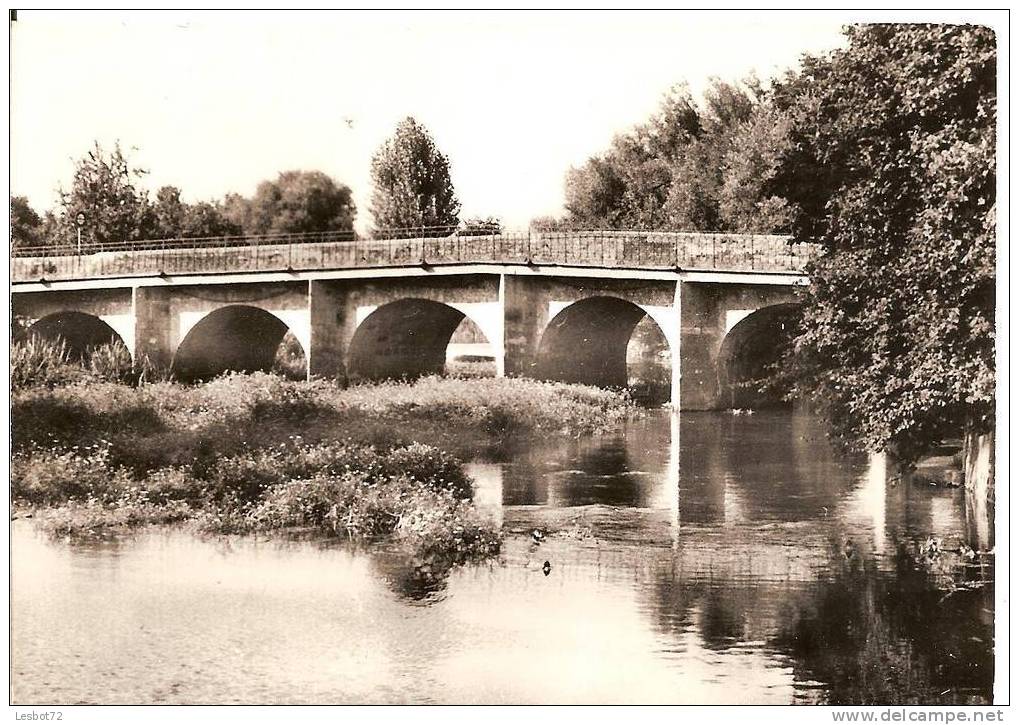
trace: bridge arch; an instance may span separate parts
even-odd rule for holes
[[[185,382],[206,380],[228,371],[249,372],[272,370],[284,339],[288,336],[289,346],[306,355],[306,351],[293,335],[288,335],[291,328],[277,316],[261,308],[247,305],[228,305],[217,309],[204,316],[189,330],[178,346],[170,369],[174,377]]]
[[[25,339],[32,337],[55,341],[62,340],[66,346],[70,359],[77,360],[84,358],[91,349],[108,344],[118,344],[129,350],[122,336],[109,324],[98,316],[74,310],[67,310],[49,314],[34,322],[25,329],[21,337]]]
[[[769,377],[780,358],[785,347],[797,328],[802,306],[798,303],[781,303],[757,309],[742,319],[730,329],[721,343],[717,363],[719,400],[722,406],[732,408],[751,408],[772,405],[782,402],[776,391],[761,391],[762,381]]]
[[[431,374],[442,374],[446,369],[447,349],[455,331],[468,319],[472,324],[471,329],[489,345],[492,341],[490,326],[483,320],[475,319],[457,306],[422,298],[404,298],[381,305],[370,312],[356,328],[349,347],[347,371],[350,378],[376,380],[418,377]]]
[[[632,381],[628,373],[628,349],[632,354],[631,342],[639,325],[648,328],[648,333],[657,337],[656,349],[667,358],[671,358],[672,348],[669,337],[662,328],[660,316],[638,304],[617,297],[605,296],[592,296],[577,301],[560,310],[547,325],[540,340],[535,371],[538,378],[542,379],[609,387],[627,387]],[[662,366],[665,371],[670,369],[672,363],[666,360]],[[667,371],[664,385],[669,386],[669,375]],[[667,389],[662,401],[670,399]]]

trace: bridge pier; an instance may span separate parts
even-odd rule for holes
[[[674,317],[672,328],[666,332],[670,345],[671,386],[670,393],[670,404],[674,410],[682,410],[684,402],[683,389],[682,366],[684,357],[683,344],[683,323],[684,285],[683,281],[677,281],[675,284],[673,305]]]
[[[151,287],[135,287],[132,291],[133,314],[136,333],[133,356],[136,365],[147,364],[158,370],[170,371],[176,347],[172,328],[171,299],[166,289]]]
[[[503,274],[502,279],[503,335],[504,375],[512,377],[533,377],[541,334],[548,321],[547,304],[543,309],[540,288],[530,277]]]
[[[310,342],[308,350],[309,375],[312,377],[345,379],[347,375],[346,360],[348,343],[352,336],[355,322],[348,304],[348,295],[343,285],[334,281],[309,280],[308,302],[310,325]]]

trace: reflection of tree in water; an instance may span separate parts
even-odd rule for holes
[[[439,600],[446,587],[449,573],[455,564],[450,557],[444,557],[439,555],[417,556],[398,551],[378,551],[373,553],[372,560],[375,567],[389,588],[402,599],[409,602],[427,605]]]
[[[655,620],[655,624],[661,631],[674,634],[679,634],[686,631],[695,624],[694,620],[695,608],[704,594],[704,587],[701,583],[685,581],[683,577],[675,572],[661,571],[652,583],[651,590],[652,594],[650,611]]]
[[[753,521],[776,520],[789,522],[815,519],[826,508],[831,509],[842,494],[857,484],[859,472],[853,461],[841,460],[834,455],[815,419],[807,415],[770,411],[748,416],[737,416],[726,413],[683,413],[680,417],[680,492],[681,521],[697,523],[718,523],[737,512]]]
[[[832,580],[817,581],[811,598],[792,602],[783,627],[772,643],[791,655],[799,679],[812,679],[825,683],[828,704],[975,703],[990,701],[993,678],[992,620],[988,614],[993,608],[993,589],[947,593],[935,587],[926,572],[917,569],[911,556],[901,549],[893,572],[882,577],[872,563],[860,564],[835,551]]]
[[[653,586],[653,600],[651,610],[661,631],[677,636],[695,628],[703,646],[714,651],[724,651],[751,641],[760,641],[777,631],[781,602],[804,595],[799,589],[777,582],[758,582],[727,580],[722,575],[713,581],[691,578],[681,574],[665,574],[655,579]]]
[[[723,650],[750,639],[751,613],[757,609],[759,598],[754,588],[742,587],[713,588],[707,589],[700,601],[699,629],[704,644],[708,649]]]
[[[846,550],[841,543],[830,545],[829,565],[812,581],[743,578],[716,569],[710,577],[659,561],[657,575],[649,592],[648,610],[658,630],[680,640],[693,629],[704,647],[718,652],[765,641],[764,652],[779,652],[792,660],[798,700],[821,700],[830,704],[975,703],[990,701],[993,676],[993,589],[989,586],[976,591],[960,590],[947,594],[925,568],[917,566],[909,550],[901,550],[892,572],[880,572],[874,563]],[[681,552],[661,555],[682,558]]]
[[[825,508],[831,508],[840,495],[857,484],[858,472],[851,461],[837,459],[820,431],[816,420],[808,416],[779,413],[764,413],[746,417],[732,416],[723,426],[719,446],[723,471],[717,472],[737,483],[740,495],[755,519],[779,518],[784,521],[812,520]]]

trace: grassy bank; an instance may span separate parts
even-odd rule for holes
[[[498,550],[499,535],[470,503],[471,484],[454,454],[494,445],[509,435],[577,435],[605,431],[635,410],[624,396],[596,389],[523,380],[426,378],[413,383],[386,383],[341,389],[331,382],[296,382],[265,374],[231,374],[196,387],[164,382],[132,385],[91,374],[84,378],[57,376],[17,387],[12,397],[12,497],[17,506],[37,508],[41,524],[57,535],[79,536],[150,523],[184,522],[202,531],[236,533],[308,527],[359,541],[391,536],[418,555],[439,552],[455,561]]]
[[[118,462],[136,469],[181,463],[242,448],[277,445],[297,436],[309,442],[350,439],[384,446],[419,442],[472,452],[510,435],[573,436],[606,432],[634,413],[635,407],[621,394],[589,387],[518,379],[467,379],[428,377],[412,383],[390,382],[342,389],[328,381],[294,382],[271,374],[231,374],[195,387],[162,381],[138,386],[92,379],[53,386],[34,386],[16,389],[12,397],[12,439],[15,450],[33,446],[83,446],[108,441]]]

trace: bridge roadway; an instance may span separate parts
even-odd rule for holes
[[[610,386],[627,385],[627,347],[636,326],[646,317],[655,322],[668,346],[672,403],[684,410],[739,406],[741,382],[756,377],[770,360],[797,304],[797,287],[806,283],[805,266],[815,250],[777,236],[603,231],[443,234],[425,232],[381,239],[349,239],[350,232],[124,243],[96,250],[52,247],[18,249],[11,262],[13,312],[21,330],[65,338],[74,351],[120,338],[134,356],[188,379],[231,369],[266,369],[288,329],[304,348],[308,376],[374,379],[442,372],[450,339],[467,318],[488,343],[499,374]]]

